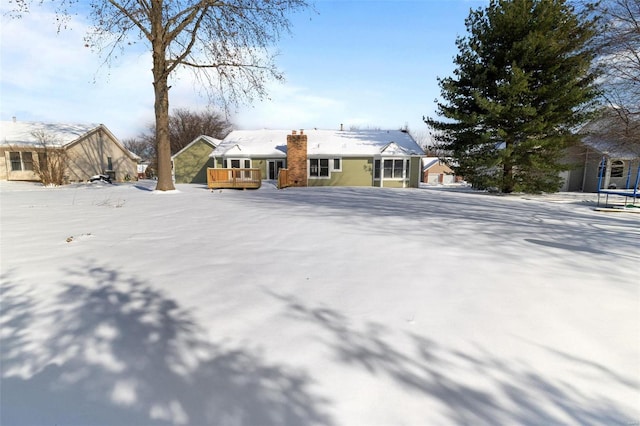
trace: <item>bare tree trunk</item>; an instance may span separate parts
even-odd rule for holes
[[[155,102],[156,135],[157,151],[157,165],[158,178],[156,190],[166,191],[175,189],[172,178],[171,157],[169,130],[169,111],[168,90],[167,77],[164,76],[154,82]]]
[[[166,36],[162,20],[162,2],[152,1],[151,22],[153,36],[151,41],[153,52],[153,59],[154,91],[155,99],[154,104],[156,128],[156,151],[158,179],[156,189],[162,191],[175,190],[172,177],[171,156],[169,125],[169,105],[168,66],[166,56],[167,45],[165,40]]]

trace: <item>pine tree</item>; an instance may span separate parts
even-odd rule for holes
[[[443,119],[425,118],[425,122],[436,131],[438,142],[452,153],[455,171],[478,187],[496,186],[503,192],[523,191],[527,192],[556,191],[561,183],[559,172],[567,167],[561,163],[562,151],[576,140],[571,132],[590,115],[598,94],[594,82],[597,76],[592,66],[594,55],[588,44],[598,29],[597,19],[588,17],[586,12],[578,13],[564,0],[491,0],[487,8],[471,11],[465,22],[468,35],[457,39],[458,53],[454,60],[454,77],[439,78],[442,100],[437,103],[437,114]]]

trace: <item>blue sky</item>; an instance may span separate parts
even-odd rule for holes
[[[477,0],[316,0],[314,8],[292,15],[292,34],[283,37],[277,47],[280,52],[276,62],[286,75],[286,83],[269,83],[269,100],[259,101],[232,112],[231,118],[236,128],[249,129],[263,128],[288,129],[352,127],[394,129],[407,125],[419,137],[428,131],[422,121],[422,115],[433,115],[439,91],[436,78],[452,75],[456,36],[465,35],[464,20],[472,9],[484,6],[486,1]],[[120,138],[134,137],[153,120],[153,98],[149,56],[139,52],[128,52],[110,67],[102,66],[102,59],[84,46],[83,38],[87,23],[77,16],[70,24],[71,29],[57,34],[53,18],[45,9],[34,8],[31,14],[17,21],[2,17],[0,79],[0,119],[9,119],[93,123],[104,123]],[[182,73],[173,80],[170,96],[171,108],[204,109],[208,102],[189,73]]]

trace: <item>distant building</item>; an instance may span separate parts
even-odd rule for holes
[[[615,132],[607,131],[616,125],[616,116],[612,114],[604,114],[603,116],[588,123],[582,130],[583,137],[580,144],[570,148],[567,152],[567,161],[574,167],[569,171],[563,173],[564,183],[560,191],[571,191],[596,192],[600,189],[615,188],[624,188],[635,183],[635,175],[640,164],[640,140],[635,143],[623,143],[615,138]],[[603,177],[601,188],[597,188],[601,172]],[[601,169],[603,157],[605,169]],[[623,124],[618,125],[621,129]]]
[[[422,160],[422,171],[423,173],[422,182],[430,184],[450,184],[456,182],[455,174],[450,167],[437,157],[424,157]]]
[[[24,122],[14,120],[0,122],[0,180],[40,181],[36,172],[37,166],[43,162],[46,151],[65,151],[67,162],[65,177],[65,183],[88,181],[93,175],[106,174],[116,181],[135,180],[137,176],[137,164],[139,157],[127,150],[105,125],[66,124],[37,122]]]

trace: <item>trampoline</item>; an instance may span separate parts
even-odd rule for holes
[[[636,203],[640,195],[639,187],[640,183],[640,163],[638,166],[636,173],[635,180],[632,186],[632,181],[631,166],[629,168],[625,185],[625,188],[620,189],[616,188],[602,188],[606,167],[606,157],[603,157],[600,164],[598,182],[598,194],[597,209],[601,209],[601,196],[604,196],[604,208],[613,208],[613,205],[609,205],[609,196],[615,196],[624,198],[622,209],[627,207],[640,208],[640,202],[637,206]],[[629,204],[629,199],[631,199],[631,204]]]

